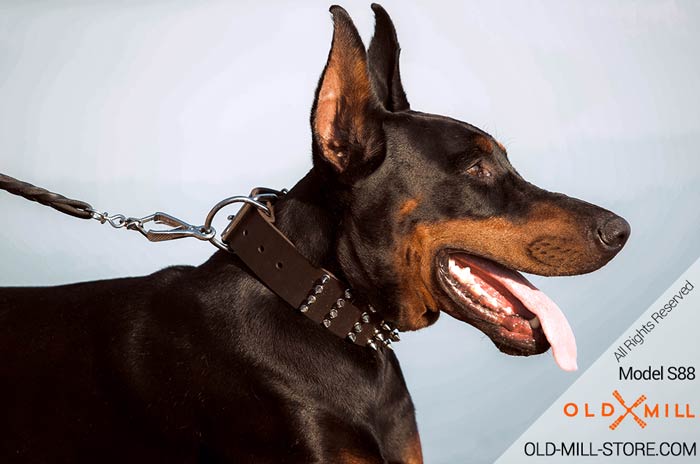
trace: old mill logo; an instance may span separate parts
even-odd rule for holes
[[[574,417],[581,416],[585,418],[592,418],[596,417],[613,418],[613,422],[609,424],[610,431],[617,429],[622,422],[630,418],[642,429],[647,428],[647,421],[654,419],[692,419],[697,416],[692,412],[690,404],[670,403],[648,403],[646,395],[641,395],[633,402],[628,404],[618,390],[613,390],[612,396],[616,402],[602,402],[598,405],[586,402],[581,405],[574,402],[566,403],[563,408],[564,414],[568,417]]]

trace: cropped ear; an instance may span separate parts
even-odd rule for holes
[[[375,13],[375,32],[370,44],[368,54],[370,71],[373,87],[378,99],[388,111],[395,112],[409,110],[410,106],[402,85],[399,68],[399,62],[400,48],[393,22],[388,14],[381,5],[374,3],[370,5]]]
[[[344,174],[357,173],[371,169],[380,162],[384,152],[383,135],[381,121],[383,110],[373,92],[368,70],[366,52],[359,34],[347,12],[341,7],[335,5],[330,8],[334,23],[334,30],[332,44],[327,63],[320,79],[312,109],[311,120],[313,139],[314,165],[318,167],[330,165],[335,172]]]

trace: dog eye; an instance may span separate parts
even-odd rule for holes
[[[466,170],[466,173],[474,177],[481,178],[491,177],[491,172],[483,166],[481,162],[477,162]]]

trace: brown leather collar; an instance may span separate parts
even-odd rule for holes
[[[270,215],[252,204],[245,204],[223,232],[222,239],[263,284],[303,315],[338,336],[360,346],[369,346],[375,350],[379,347],[391,347],[391,341],[399,341],[398,332],[390,326],[369,303],[364,303],[342,282],[331,273],[310,263],[274,224],[274,200],[266,202]],[[256,197],[257,189],[251,193],[251,197]]]

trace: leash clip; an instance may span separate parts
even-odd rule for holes
[[[256,188],[247,196],[235,196],[224,199],[215,205],[208,214],[203,225],[196,226],[163,212],[158,212],[142,218],[128,217],[122,214],[110,215],[106,212],[100,212],[88,206],[85,210],[87,217],[97,220],[102,224],[107,223],[117,229],[124,228],[138,231],[151,242],[159,242],[191,237],[204,241],[208,241],[221,250],[231,252],[228,246],[216,237],[216,231],[212,224],[214,217],[222,208],[235,203],[241,203],[253,205],[269,216],[273,216],[270,205],[278,198],[286,194],[286,188],[280,191],[264,188]],[[150,222],[171,227],[170,229],[148,229],[144,226]]]
[[[158,242],[183,238],[192,237],[206,241],[210,240],[216,235],[216,231],[213,227],[195,226],[184,221],[162,212],[157,212],[153,214],[136,220],[128,219],[126,227],[131,230],[137,230],[151,242]],[[150,222],[161,225],[165,225],[173,227],[172,229],[147,229],[143,226]]]

